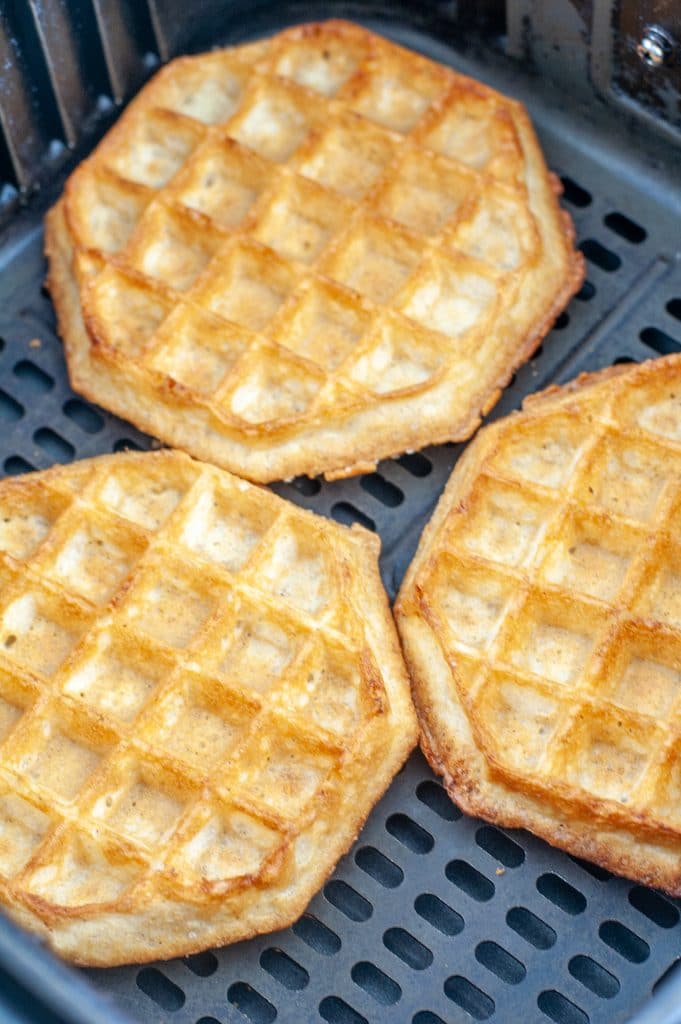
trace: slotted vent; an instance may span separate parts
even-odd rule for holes
[[[599,879],[566,856],[555,853],[531,837],[483,825],[464,816],[440,816],[446,797],[439,784],[429,777],[420,757],[414,757],[375,813],[354,853],[343,859],[335,875],[295,927],[272,938],[266,936],[238,946],[167,964],[115,972],[114,989],[124,1003],[132,981],[145,998],[138,1011],[143,1020],[188,1022],[325,1020],[330,1023],[401,1021],[424,1024],[453,1020],[517,1020],[525,1013],[531,1020],[604,1022],[625,1019],[642,985],[661,986],[679,967],[664,939],[680,920],[677,905],[656,893],[609,876]],[[213,988],[217,977],[226,990],[230,1011],[214,1017],[197,1016],[194,1008],[201,1004],[201,979],[212,979],[205,991],[209,1009],[219,1012]],[[402,842],[414,829],[437,838],[426,852],[422,840]],[[99,986],[111,987],[108,972],[90,972]],[[413,862],[425,857],[426,870]],[[396,809],[409,806],[409,817]]]

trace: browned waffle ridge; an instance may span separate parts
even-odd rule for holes
[[[573,250],[573,225],[557,204],[554,187],[524,107],[484,86],[350,23],[334,21],[293,28],[265,41],[173,61],[152,79],[93,153],[74,173],[47,221],[49,279],[74,389],[166,442],[250,479],[264,481],[304,474],[347,475],[365,470],[379,459],[431,443],[469,438],[517,367],[529,357],[584,276],[581,255]]]
[[[417,739],[405,668],[377,568],[378,540],[361,528],[346,529],[179,452],[108,455],[0,483],[0,905],[70,960],[103,966],[182,955],[282,927],[297,917],[348,846]]]
[[[481,431],[456,468],[407,574],[395,611],[411,671],[425,753],[463,809],[505,826],[528,828],[558,846],[625,876],[681,896],[681,379],[681,356],[674,355],[631,367],[618,366],[527,399],[523,410]]]

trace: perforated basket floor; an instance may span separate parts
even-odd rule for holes
[[[432,1024],[476,1020],[611,1024],[626,1020],[647,999],[681,953],[681,905],[559,853],[525,833],[507,833],[461,815],[432,776],[421,756],[415,754],[375,811],[356,844],[298,923],[288,931],[163,965],[88,972],[89,978],[137,1021],[184,1024],[328,1022],[332,1024]],[[588,266],[588,280],[531,363],[522,369],[493,414],[497,416],[517,407],[527,392],[609,364],[681,350],[681,272],[675,250],[680,233],[679,201],[615,135],[605,143],[595,123],[564,107],[565,100],[501,61],[465,56],[423,32],[396,31],[394,23],[368,24],[514,94],[529,104],[551,165],[564,177],[566,206],[573,215]],[[0,466],[9,475],[127,446],[147,447],[152,443],[132,427],[81,401],[69,389],[49,299],[42,292],[40,201],[20,217],[0,256]],[[461,447],[445,446],[382,464],[376,473],[333,485],[304,479],[275,489],[301,504],[345,522],[357,520],[382,534],[384,579],[392,597]],[[238,37],[281,26],[272,20],[256,24],[255,15]]]

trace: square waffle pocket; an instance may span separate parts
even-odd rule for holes
[[[395,611],[412,677],[424,752],[455,800],[468,812],[505,826],[528,828],[559,847],[640,882],[681,896],[681,549],[677,541],[681,514],[681,356],[674,355],[632,367],[615,367],[527,399],[522,411],[482,430],[457,465],[405,579]]]
[[[400,649],[378,573],[376,537],[360,528],[348,529],[304,511],[265,491],[176,451],[111,455],[0,482],[0,905],[69,960],[103,966],[183,955],[282,927],[297,917],[346,849],[416,741],[416,724]]]
[[[521,362],[527,360],[583,278],[582,255],[574,250],[572,223],[556,202],[556,180],[549,174],[524,107],[470,79],[349,23],[335,21],[292,28],[266,41],[173,61],[146,86],[90,157],[77,168],[47,220],[49,279],[74,389],[175,447],[259,482],[322,472],[330,477],[360,473],[384,458],[440,441],[468,439]]]

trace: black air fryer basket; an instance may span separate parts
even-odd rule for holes
[[[332,16],[351,18],[519,98],[530,109],[549,163],[564,181],[564,204],[573,217],[589,273],[586,282],[530,362],[519,371],[492,414],[508,414],[530,392],[601,367],[681,350],[681,7],[672,0],[431,0],[324,3],[209,0],[0,0],[0,468],[8,475],[113,450],[151,447],[151,439],[71,393],[51,305],[43,289],[42,218],[74,164],[86,154],[153,69],[173,55],[254,38],[297,22]],[[79,971],[66,967],[0,915],[0,1022],[42,1024],[247,1024],[451,1024],[482,1020],[568,1024],[679,1024],[681,1016],[681,903],[552,849],[526,833],[505,831],[461,815],[418,754],[414,755],[374,812],[354,847],[291,930],[155,966]],[[462,446],[447,445],[384,462],[372,473],[344,482],[299,479],[274,489],[299,504],[347,523],[357,521],[381,534],[383,578],[392,597]]]

